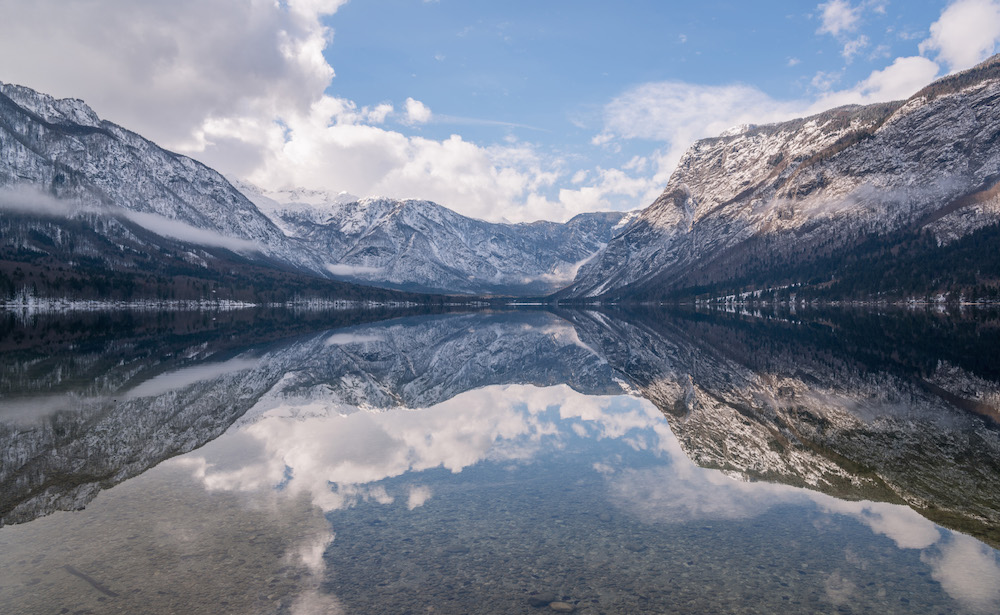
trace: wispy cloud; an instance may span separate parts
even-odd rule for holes
[[[821,25],[817,33],[828,33],[836,36],[856,29],[859,19],[859,9],[852,6],[847,0],[832,0],[819,5],[821,12]]]
[[[121,215],[131,221],[160,236],[205,246],[220,247],[238,252],[255,252],[260,251],[260,247],[254,241],[227,236],[212,230],[196,227],[181,221],[150,213],[121,210]]]
[[[432,119],[432,111],[422,102],[408,97],[405,102],[405,117],[404,122],[413,125],[426,123]]]
[[[33,186],[27,185],[16,185],[0,189],[0,210],[38,215],[65,217],[88,211],[96,212],[101,210],[96,208],[89,208],[84,204],[75,200],[58,199]]]
[[[77,199],[59,199],[31,185],[18,185],[0,189],[0,211],[8,211],[27,214],[70,218],[85,213],[124,218],[160,236],[205,246],[220,247],[238,252],[260,252],[260,247],[254,241],[228,236],[209,229],[199,228],[181,221],[150,213],[137,212],[121,208],[92,205]]]
[[[380,272],[380,268],[367,266],[343,264],[327,264],[326,268],[331,274],[342,276],[349,276],[369,274],[376,274]]]
[[[524,129],[541,132],[552,132],[552,130],[525,124],[495,120],[449,115],[441,115],[435,114],[433,117],[433,122],[441,124],[470,125],[489,126],[493,126]]]

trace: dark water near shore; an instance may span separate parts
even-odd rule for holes
[[[529,311],[454,314],[274,312],[0,316],[0,604],[4,613],[700,613],[996,613],[1000,604],[1000,321],[994,313],[812,311],[805,313],[720,314],[691,312]]]

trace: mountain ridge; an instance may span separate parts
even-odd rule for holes
[[[596,212],[580,214],[564,223],[541,221],[514,224],[490,222],[464,216],[429,200],[370,197],[359,199],[333,197],[332,202],[278,201],[270,194],[246,182],[236,183],[274,223],[290,235],[320,249],[331,259],[327,270],[344,279],[361,283],[380,284],[406,290],[484,294],[541,295],[556,290],[573,278],[579,265],[598,251],[609,240],[626,214],[621,212]]]
[[[997,199],[1000,155],[994,144],[1000,131],[1000,76],[996,56],[972,70],[940,79],[906,101],[836,108],[809,117],[737,131],[698,141],[685,153],[661,195],[593,260],[582,268],[575,282],[555,297],[567,300],[657,299],[725,294],[747,289],[835,282],[857,255],[851,251],[876,238],[886,243],[883,253],[916,241],[928,231],[939,244],[946,244],[1000,222],[1000,203]],[[903,293],[904,287],[863,289]],[[997,282],[982,275],[974,284]]]
[[[5,240],[0,247],[0,291],[8,298],[22,292],[92,297],[113,291],[128,299],[136,296],[217,297],[218,279],[236,270],[243,291],[229,291],[226,298],[279,300],[281,277],[292,276],[301,292],[314,293],[321,279],[422,293],[541,295],[558,289],[575,276],[576,266],[604,245],[623,213],[582,214],[566,225],[549,221],[515,226],[474,220],[428,201],[359,200],[346,195],[331,196],[322,192],[302,189],[280,192],[287,201],[281,204],[240,182],[232,182],[200,162],[162,148],[131,131],[102,119],[80,99],[57,99],[23,86],[0,83],[0,222]],[[60,273],[58,285],[43,279],[54,267]],[[257,276],[265,278],[266,296],[254,287]],[[340,222],[337,226],[317,214],[325,210]],[[335,294],[349,287],[333,285],[325,293]],[[343,226],[352,219],[356,227]]]

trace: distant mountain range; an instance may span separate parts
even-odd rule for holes
[[[638,214],[588,213],[563,223],[500,224],[468,218],[428,201],[356,197],[305,190],[267,192],[220,174],[98,117],[81,100],[57,100],[21,86],[0,84],[0,298],[26,292],[54,296],[281,298],[291,296],[396,296],[359,288],[356,284],[423,293],[540,296],[550,294],[561,302],[712,299],[731,300],[753,294],[786,298],[893,298],[936,296],[1000,299],[1000,55],[970,70],[943,78],[904,101],[843,107],[802,119],[762,126],[744,126],[696,143],[686,152],[659,199]]]
[[[328,259],[326,270],[336,276],[357,282],[410,290],[480,294],[545,295],[572,282],[580,266],[604,247],[621,225],[625,214],[614,212],[581,214],[564,223],[542,221],[518,224],[491,223],[466,217],[429,201],[376,198],[357,199],[347,195],[293,192],[265,192],[247,183],[234,180],[234,184],[289,236],[302,242]]]

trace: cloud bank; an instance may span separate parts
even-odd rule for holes
[[[734,83],[709,85],[674,80],[637,84],[605,103],[587,153],[553,149],[514,139],[492,144],[473,143],[458,133],[439,140],[420,136],[429,123],[461,120],[436,115],[427,104],[413,97],[364,106],[334,94],[336,73],[324,54],[334,43],[332,24],[345,0],[179,0],[168,5],[150,0],[95,0],[86,4],[44,0],[30,3],[0,0],[5,19],[0,22],[0,76],[58,96],[82,98],[103,116],[232,175],[246,178],[270,191],[300,187],[373,196],[434,200],[467,216],[490,220],[563,220],[583,211],[632,208],[649,204],[663,188],[678,159],[691,142],[737,124],[778,121],[844,104],[905,98],[943,72],[967,68],[995,51],[1000,40],[1000,3],[996,0],[958,0],[949,4],[930,27],[913,55],[896,57],[851,87],[834,89],[841,73],[831,69],[814,74],[811,88],[800,99],[781,100],[752,85]],[[832,0],[815,5],[816,37],[835,39],[847,64],[879,49],[861,30],[869,16],[887,11],[885,3]],[[652,142],[650,152],[610,166],[592,166],[587,157],[615,153],[638,139]]]
[[[15,185],[0,188],[0,211],[69,218],[86,213],[122,217],[160,236],[209,247],[219,247],[238,252],[260,252],[260,247],[255,242],[222,234],[216,231],[197,227],[181,221],[150,213],[138,212],[118,208],[98,207],[76,200],[58,199],[30,185]]]

